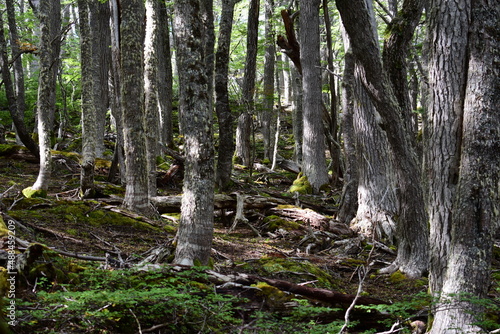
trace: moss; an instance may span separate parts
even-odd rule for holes
[[[21,220],[25,217],[30,220],[37,219],[46,219],[47,216],[57,220],[80,225],[89,225],[98,227],[103,226],[130,226],[144,231],[159,230],[160,229],[142,221],[127,217],[119,213],[99,208],[97,202],[91,201],[68,201],[62,200],[60,201],[53,201],[49,206],[40,211],[40,206],[33,205],[23,210],[17,210],[12,212],[13,217]],[[67,233],[71,234],[71,230]]]
[[[299,281],[305,278],[309,279],[313,277],[318,280],[317,284],[323,288],[339,289],[334,279],[329,273],[308,261],[296,261],[287,259],[272,257],[263,257],[257,261],[249,264],[248,270],[255,270],[264,276],[273,276],[271,275],[279,276],[286,275],[287,280],[296,277]]]
[[[9,231],[2,217],[0,215],[0,237],[4,237],[8,236],[9,232]]]
[[[398,270],[389,276],[388,281],[392,283],[399,283],[405,280],[407,280],[407,278],[402,272]]]
[[[111,167],[112,161],[104,159],[98,158],[96,158],[95,161],[95,168],[107,168],[109,169]]]
[[[272,215],[264,218],[264,223],[268,224],[268,228],[266,228],[270,231],[275,231],[279,229],[290,230],[295,230],[299,228],[300,224],[296,222],[287,220],[280,217],[276,215]]]
[[[22,190],[22,194],[27,198],[46,198],[47,196],[47,191],[42,189],[33,189],[32,187],[28,187]]]
[[[289,192],[296,192],[300,194],[312,194],[312,187],[308,180],[306,176],[301,174],[300,172],[297,178],[293,183],[289,190]]]
[[[22,149],[22,147],[18,145],[8,144],[0,144],[0,156],[9,156],[17,152]]]
[[[266,283],[262,282],[259,282],[253,286],[259,289],[259,293],[258,294],[265,298],[266,303],[268,307],[273,308],[282,308],[284,303],[289,302],[292,296],[285,293],[279,289]]]

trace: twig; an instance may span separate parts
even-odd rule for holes
[[[138,326],[138,328],[139,334],[142,334],[143,333],[142,330],[140,323],[137,317],[133,311],[129,308],[130,313],[132,314],[135,319]]]
[[[374,251],[375,247],[372,247],[368,256],[366,262],[368,265],[366,268],[363,266],[358,267],[358,270],[359,283],[357,292],[351,304],[346,311],[345,316],[345,322],[340,331],[339,330],[339,334],[342,334],[347,328],[350,322],[349,317],[351,312],[354,308],[356,304],[356,303],[360,296],[363,289],[363,284],[371,268],[370,261],[370,259]],[[363,269],[364,273],[362,275],[360,270],[359,269]]]

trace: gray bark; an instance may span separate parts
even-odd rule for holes
[[[244,78],[242,88],[242,98],[245,109],[239,117],[236,135],[236,156],[242,160],[243,165],[252,166],[251,157],[251,153],[250,140],[252,131],[253,123],[251,114],[253,113],[254,109],[255,83],[256,77],[256,66],[258,46],[258,36],[259,14],[260,0],[250,0],[250,6],[248,14],[247,41],[247,45]]]
[[[354,130],[354,81],[355,61],[351,51],[346,40],[344,43],[345,51],[344,71],[343,80],[342,109],[342,133],[344,148],[345,163],[344,170],[344,183],[342,191],[342,195],[337,219],[345,224],[349,224],[356,214],[357,208],[357,201],[358,175],[356,151],[356,142]]]
[[[337,0],[336,3],[351,42],[353,53],[362,66],[364,71],[363,80],[365,87],[381,117],[378,124],[386,133],[391,150],[396,162],[395,166],[399,187],[398,191],[400,220],[397,228],[398,248],[398,256],[392,265],[384,271],[391,272],[399,269],[409,277],[420,277],[428,268],[428,231],[426,213],[424,209],[423,194],[420,176],[420,171],[416,154],[405,129],[401,114],[401,109],[383,67],[375,31],[371,21],[371,16],[365,0],[358,0],[348,1]]]
[[[464,91],[462,127],[457,133],[461,140],[458,182],[456,183],[451,210],[451,238],[447,265],[439,301],[434,310],[434,321],[430,333],[486,333],[477,323],[485,318],[484,306],[476,301],[486,298],[490,284],[490,270],[493,244],[492,237],[500,225],[500,198],[499,194],[500,172],[500,116],[498,112],[500,83],[500,64],[497,59],[500,52],[500,8],[495,1],[483,0],[479,1],[461,1],[458,8],[454,3],[446,3],[447,7],[435,12],[434,23],[451,18],[450,12],[454,13],[453,18],[463,17],[459,13],[467,14],[469,24],[464,27],[464,34],[456,34],[458,27],[450,28],[448,42],[452,50],[440,50],[444,64],[457,54],[459,45],[467,43],[466,68],[454,84],[462,83],[462,90],[455,92],[459,96]],[[439,102],[439,91],[434,94],[434,102]],[[442,272],[442,268],[436,272],[432,272],[433,277]],[[450,108],[447,113],[455,111]]]
[[[97,74],[96,52],[95,48],[97,36],[92,30],[91,25],[91,16],[95,9],[89,8],[96,5],[87,0],[78,0],[79,16],[80,38],[81,62],[81,76],[82,84],[81,103],[82,113],[81,117],[82,135],[82,153],[80,179],[80,188],[82,197],[92,197],[94,190],[94,170],[96,154],[97,134],[97,120],[95,95],[94,86]]]
[[[22,63],[22,57],[18,43],[20,43],[15,15],[14,2],[13,0],[6,0],[5,4],[6,4],[7,15],[10,37],[10,41],[12,57],[14,60],[13,67],[15,91],[17,113],[22,120],[26,109],[25,97],[24,76],[24,71]],[[17,139],[22,142],[19,135],[16,128]]]
[[[235,0],[223,0],[219,29],[218,45],[216,54],[215,75],[216,110],[219,126],[219,138],[218,153],[216,175],[216,183],[220,191],[226,190],[229,186],[231,181],[232,165],[232,159],[234,151],[233,133],[234,135],[233,125],[234,119],[232,115],[229,103],[228,84],[228,73],[230,45],[233,18],[234,12]]]
[[[121,0],[120,35],[121,105],[123,121],[123,132],[126,170],[126,188],[123,206],[127,209],[145,215],[152,215],[152,210],[148,197],[148,173],[146,144],[144,124],[144,76],[143,61],[144,39],[144,24],[145,9],[143,0]]]
[[[177,0],[174,5],[175,15],[175,23],[174,28],[177,44],[177,59],[180,70],[179,74],[182,127],[185,143],[185,170],[180,224],[177,236],[177,244],[174,262],[179,264],[190,265],[199,264],[204,265],[208,264],[211,248],[213,232],[214,174],[214,154],[212,134],[212,113],[210,107],[210,97],[208,93],[209,86],[205,60],[205,39],[207,35],[207,24],[204,19],[206,8],[203,0]]]
[[[263,136],[264,154],[264,158],[272,161],[273,153],[273,119],[275,114],[274,107],[274,89],[275,83],[274,79],[275,75],[275,41],[272,20],[274,5],[274,0],[265,0],[265,43],[266,43],[264,59],[264,75],[263,98],[263,109],[261,117],[261,131]]]
[[[355,72],[354,92],[354,132],[356,140],[356,150],[357,160],[356,167],[358,171],[358,186],[357,190],[358,202],[358,207],[355,218],[351,222],[351,227],[356,231],[370,238],[391,244],[395,242],[396,226],[395,217],[398,213],[398,200],[396,196],[396,182],[393,167],[393,162],[385,133],[377,126],[377,120],[380,116],[365,90],[359,76],[360,67]]]
[[[39,55],[40,68],[38,94],[37,107],[38,133],[40,152],[40,167],[37,179],[32,187],[33,190],[47,190],[51,173],[51,137],[53,121],[53,113],[55,109],[56,79],[59,66],[59,57],[61,41],[61,8],[59,0],[41,0],[38,11],[38,15],[40,22],[41,37]]]
[[[429,91],[426,130],[426,145],[424,155],[424,176],[427,181],[428,193],[427,209],[430,223],[430,243],[431,251],[430,264],[431,270],[430,285],[432,292],[440,292],[447,267],[447,259],[451,240],[452,216],[451,210],[453,203],[458,180],[460,156],[460,135],[463,113],[464,89],[467,55],[467,38],[470,9],[464,6],[465,0],[461,4],[433,2],[429,23],[430,54],[429,63]],[[441,29],[442,26],[450,27],[445,30]],[[444,16],[443,11],[450,13]]]
[[[158,67],[158,47],[159,33],[158,29],[159,1],[155,0],[148,0],[145,2],[146,8],[146,27],[144,49],[144,69],[145,115],[146,137],[147,159],[148,183],[148,192],[150,197],[155,196],[157,191],[156,182],[156,159],[159,154],[159,148],[158,139],[160,136],[160,130],[159,126],[160,122],[158,103],[158,88],[159,86],[157,69]]]
[[[300,3],[301,13],[300,22],[300,40],[301,46],[300,59],[302,68],[303,78],[302,84],[303,90],[303,107],[304,111],[303,118],[304,122],[303,143],[303,153],[302,170],[312,187],[314,193],[318,193],[321,187],[329,183],[328,178],[325,151],[325,139],[323,123],[323,114],[321,92],[320,47],[319,22],[319,12],[320,0],[312,0],[308,1],[302,0]]]

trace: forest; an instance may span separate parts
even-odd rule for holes
[[[0,6],[0,333],[490,333],[500,333],[500,5],[497,0],[82,0],[4,0]]]

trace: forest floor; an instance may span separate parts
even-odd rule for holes
[[[116,299],[109,302],[90,299],[89,295],[74,295],[70,293],[102,290],[117,283],[115,278],[104,278],[134,267],[155,268],[172,260],[179,213],[175,210],[152,220],[121,210],[120,205],[124,191],[122,187],[106,182],[109,162],[100,161],[96,170],[100,197],[90,200],[82,200],[78,198],[79,168],[75,155],[54,151],[54,166],[47,198],[23,198],[21,191],[35,182],[39,167],[33,157],[22,150],[13,149],[7,145],[0,152],[0,209],[5,224],[16,223],[17,250],[25,261],[16,290],[17,306],[16,314],[17,326],[11,326],[12,333],[140,333],[144,332],[165,333],[325,333],[338,331],[345,323],[345,312],[363,282],[359,298],[366,298],[367,311],[357,307],[350,315],[350,333],[387,331],[392,327],[406,334],[421,321],[426,322],[430,303],[427,296],[428,278],[410,280],[400,273],[381,275],[376,272],[391,263],[395,256],[395,247],[363,239],[334,220],[340,194],[340,189],[329,189],[320,196],[303,195],[293,196],[287,191],[297,175],[286,172],[254,171],[252,177],[246,169],[236,169],[235,192],[250,197],[266,197],[276,205],[245,209],[244,216],[249,222],[241,221],[233,228],[234,208],[216,210],[211,270],[205,270],[217,293],[246,299],[237,303],[240,311],[232,314],[210,310],[200,327],[188,315],[189,310],[161,319],[158,310],[141,311],[141,302]],[[500,305],[500,251],[496,246],[493,264],[493,278],[488,301],[492,310]],[[181,193],[180,181],[158,188],[161,196],[175,196]],[[489,331],[500,325],[497,315],[489,314],[482,320]],[[9,237],[3,233],[1,254],[6,254]],[[102,277],[102,285],[92,280],[93,274]],[[194,285],[192,278],[180,284]],[[169,307],[179,310],[174,301]],[[6,256],[0,256],[0,261],[6,262]],[[216,305],[228,304],[219,300]],[[148,312],[157,316],[147,317]],[[0,288],[7,289],[4,282]],[[233,285],[223,284],[232,281]]]

